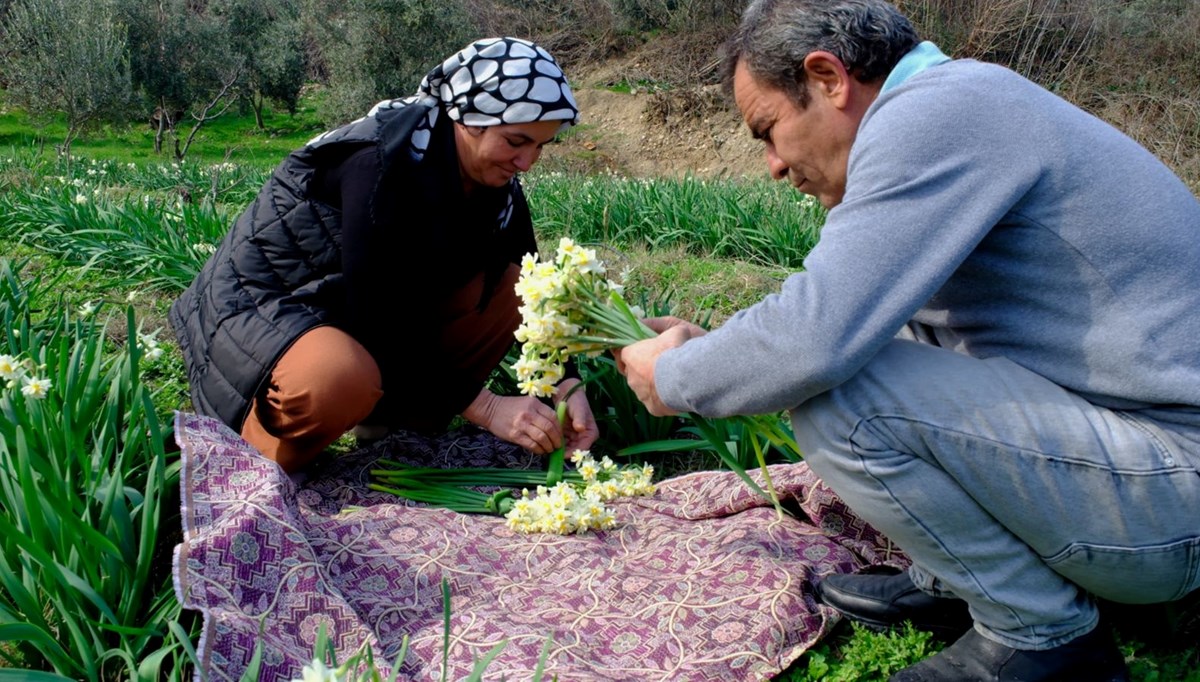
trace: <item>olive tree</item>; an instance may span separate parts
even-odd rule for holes
[[[230,29],[225,19],[202,2],[190,0],[119,0],[122,17],[128,27],[131,70],[134,88],[141,96],[151,125],[156,128],[155,151],[161,153],[165,142],[172,142],[175,159],[182,161],[195,137],[204,124],[224,114],[236,100],[246,73],[246,59],[233,49]],[[191,127],[186,133],[180,128],[183,124]]]
[[[317,36],[321,59],[327,74],[329,90],[322,113],[327,123],[334,124],[360,116],[373,104],[381,99],[411,94],[429,69],[446,57],[480,36],[463,3],[437,0],[308,0],[305,10],[312,34]]]
[[[107,0],[14,0],[8,7],[3,23],[0,65],[6,77],[9,101],[25,109],[35,121],[46,122],[62,114],[67,130],[59,150],[69,157],[71,143],[89,126],[104,120],[120,119],[131,97],[130,74],[126,50],[126,30],[116,19],[112,3]]]
[[[298,0],[214,0],[210,5],[210,10],[221,18],[227,28],[231,49],[244,60],[244,77],[238,90],[254,111],[257,126],[260,130],[265,128],[262,112],[265,100],[270,99],[282,104],[291,113],[295,113],[306,72],[306,57]]]

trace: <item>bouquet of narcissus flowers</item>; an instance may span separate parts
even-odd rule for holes
[[[579,246],[572,239],[563,237],[560,241],[553,260],[541,261],[533,253],[524,256],[516,291],[524,303],[520,308],[522,322],[515,334],[522,346],[520,356],[513,366],[521,392],[537,396],[553,395],[554,386],[564,375],[563,365],[572,355],[598,353],[654,337],[657,333],[640,321],[645,313],[624,301],[621,285],[606,278],[606,268],[597,258],[594,250]],[[690,413],[687,417],[725,464],[753,489],[771,500],[778,510],[782,511],[766,467],[764,448],[774,445],[793,461],[801,458],[795,442],[774,417],[757,415],[731,417],[724,420],[711,420]],[[760,466],[769,494],[748,476],[731,449],[729,440],[730,426],[736,426],[744,436],[743,446],[751,448]],[[667,444],[650,444],[638,451],[650,451],[660,445],[671,450],[689,446],[686,442],[672,441]]]
[[[572,355],[583,353],[598,353],[607,349],[621,347],[656,335],[641,322],[642,312],[623,301],[621,285],[606,278],[606,268],[596,257],[595,251],[577,245],[569,238],[562,238],[552,261],[540,262],[535,254],[524,255],[516,291],[523,303],[520,309],[522,321],[515,334],[522,347],[520,356],[513,366],[520,390],[526,394],[544,397],[553,395],[555,385],[563,378],[565,361]]]

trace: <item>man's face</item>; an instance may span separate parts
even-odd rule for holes
[[[847,131],[847,118],[824,83],[809,77],[808,84],[810,99],[807,107],[802,109],[783,91],[764,85],[751,74],[744,63],[738,63],[733,80],[735,101],[753,135],[765,143],[766,159],[773,179],[788,179],[799,191],[814,196],[827,210],[841,202],[845,191],[848,157],[856,128]]]

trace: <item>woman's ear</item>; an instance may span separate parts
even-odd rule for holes
[[[472,137],[479,137],[485,133],[485,127],[481,126],[470,126],[457,122],[455,122],[456,127],[460,130],[460,132],[471,136]]]

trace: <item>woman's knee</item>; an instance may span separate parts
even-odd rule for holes
[[[382,395],[382,377],[377,363],[368,351],[350,335],[333,327],[320,327],[304,334],[281,359],[274,370],[271,383],[281,410],[288,413],[288,402],[305,412],[335,412],[349,416],[341,421],[357,422],[368,415]]]

